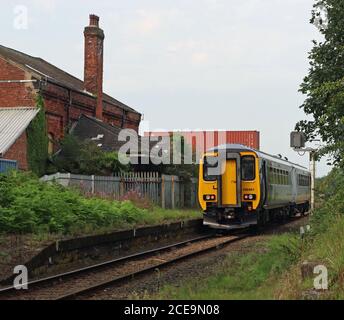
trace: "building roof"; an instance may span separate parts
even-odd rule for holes
[[[85,92],[84,87],[84,83],[83,81],[64,71],[44,60],[38,57],[34,57],[13,49],[0,45],[0,56],[4,57],[4,58],[20,65],[29,72],[37,74],[41,77],[46,78],[49,82],[60,84],[77,91]],[[104,101],[117,106],[127,111],[138,113],[138,112],[130,107],[108,95],[104,93],[103,97]]]
[[[39,111],[39,109],[34,107],[18,107],[14,108],[0,108],[0,156],[4,155],[8,150],[22,134],[26,129],[30,123],[35,117]]]
[[[111,125],[100,120],[96,118],[86,115],[82,114],[79,118],[78,122],[75,123],[71,129],[71,133],[82,141],[88,140],[90,141],[94,141],[102,150],[107,152],[116,151],[118,152],[123,145],[127,143],[127,141],[119,141],[119,135],[122,129],[116,126]],[[126,131],[131,138],[131,142],[137,144],[140,149],[138,150],[140,155],[149,155],[150,150],[158,143],[156,142],[149,142],[149,149],[140,146],[144,138],[145,139],[149,140],[149,137],[142,137],[137,134],[132,130]]]
[[[102,150],[107,152],[112,151],[118,151],[125,142],[118,141],[118,137],[121,130],[121,128],[108,124],[96,118],[82,114],[79,118],[79,120],[75,123],[71,129],[71,133],[82,141],[87,140],[92,140],[100,146]],[[137,139],[133,134],[134,143]]]

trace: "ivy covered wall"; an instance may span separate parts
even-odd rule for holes
[[[30,170],[40,177],[45,174],[46,170],[48,155],[48,141],[46,125],[46,119],[45,114],[44,101],[40,93],[37,95],[36,104],[37,108],[39,108],[39,112],[33,121],[32,121],[27,130],[27,134],[28,162]]]

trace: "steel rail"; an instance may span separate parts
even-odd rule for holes
[[[155,265],[147,267],[137,271],[102,282],[74,292],[72,293],[60,296],[55,300],[63,300],[74,299],[79,296],[85,295],[119,283],[158,269],[167,267],[176,262],[190,258],[194,256],[199,255],[241,240],[252,235],[250,232],[247,234],[233,234],[233,238],[218,244],[189,253]],[[70,278],[89,272],[94,272],[100,269],[110,267],[119,263],[129,261],[132,259],[143,257],[148,257],[157,253],[169,250],[175,248],[182,247],[195,242],[215,237],[215,233],[208,234],[184,241],[161,247],[137,253],[86,267],[52,276],[28,282],[27,285],[34,288],[40,285],[46,285],[52,283]],[[16,291],[19,295],[31,292],[27,290],[19,291],[18,292],[14,286],[6,288],[0,289],[0,297],[8,295],[12,298]],[[306,216],[300,216],[295,220],[302,220]],[[279,224],[279,226],[288,225],[290,222]],[[265,231],[271,230],[268,227]],[[270,228],[274,229],[275,225]]]
[[[149,273],[149,272],[167,267],[172,264],[183,260],[212,251],[241,240],[248,237],[250,235],[243,235],[241,236],[236,236],[233,238],[218,244],[205,248],[200,249],[184,255],[179,256],[170,260],[162,262],[153,266],[150,266],[116,278],[102,282],[74,292],[69,294],[63,295],[54,300],[70,300],[75,299],[79,296],[86,295],[106,288],[134,278],[137,276]]]
[[[28,285],[29,290],[23,290],[25,295],[28,291],[29,293],[30,288],[34,288],[40,285],[46,285],[53,282],[67,279],[88,272],[96,271],[100,269],[113,266],[119,263],[129,261],[136,258],[144,257],[148,257],[157,253],[168,250],[185,246],[189,244],[214,237],[214,233],[209,234],[197,237],[180,242],[165,246],[149,250],[118,258],[97,264],[78,269],[63,273],[31,281],[27,283],[21,284],[21,286]],[[9,294],[16,292],[19,294],[22,292],[18,290],[13,286],[9,287],[0,289],[0,297]]]

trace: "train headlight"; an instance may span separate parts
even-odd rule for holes
[[[256,195],[254,194],[248,194],[244,195],[244,200],[250,200],[248,201],[256,200]]]
[[[203,199],[206,201],[215,201],[216,199],[216,195],[204,195]]]

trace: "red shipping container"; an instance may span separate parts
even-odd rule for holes
[[[166,136],[174,134],[182,135],[187,143],[192,146],[194,152],[198,148],[203,152],[209,149],[219,145],[226,144],[241,144],[254,149],[260,150],[260,132],[256,131],[180,131],[176,132],[145,132],[145,136]]]

